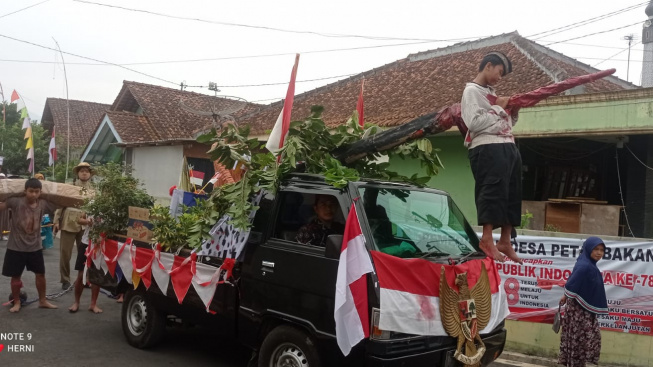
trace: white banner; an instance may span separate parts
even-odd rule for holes
[[[511,315],[507,318],[535,322],[552,323],[559,301],[563,294],[563,288],[570,275],[583,244],[584,239],[548,237],[518,236],[513,242],[514,249],[525,262],[522,266],[509,260],[504,263],[496,263],[506,293]],[[603,259],[597,263],[603,275],[610,314],[605,316],[598,316],[601,329],[641,334],[653,335],[653,242],[605,241],[606,251]]]

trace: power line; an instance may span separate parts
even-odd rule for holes
[[[0,18],[3,18],[7,16],[12,15],[27,9],[40,5],[49,1],[51,0],[45,0],[40,2],[20,9],[0,16]]]
[[[643,22],[639,21],[638,22],[624,26],[619,27],[611,29],[592,33],[581,36],[575,37],[560,41],[556,41],[551,43],[546,44],[546,46],[550,46],[556,44],[562,43],[578,39],[585,38],[591,36],[610,32],[622,29],[636,25],[640,24]]]
[[[649,3],[648,1],[634,5],[608,13],[581,21],[564,26],[556,28],[546,31],[527,36],[529,38],[541,35],[546,33],[546,35],[539,37],[534,40],[536,40],[566,31],[572,29],[576,28],[592,23],[626,12],[640,7]]]
[[[347,34],[330,33],[302,30],[296,30],[281,28],[248,24],[216,21],[198,18],[186,17],[162,13],[141,9],[130,8],[119,6],[82,0],[72,0],[81,3],[112,8],[128,11],[158,16],[167,18],[200,22],[204,23],[246,28],[267,30],[287,33],[304,34],[308,34],[332,38],[358,38],[374,40],[391,40],[414,41],[443,42],[461,41],[480,38],[482,37],[470,37],[462,38],[437,40],[433,39],[413,38],[390,37],[382,36],[374,36]]]
[[[606,61],[607,61],[620,54],[624,52],[629,50],[630,46],[626,48],[625,48],[622,50],[607,58],[592,66],[595,67],[601,64]],[[635,45],[639,44],[641,42],[637,42]]]
[[[230,88],[253,87],[269,86],[280,85],[287,85],[288,81],[283,82],[267,83],[256,84],[242,85],[218,85],[217,88]],[[297,80],[296,83],[309,82],[340,78],[349,77],[360,73],[354,73],[352,74],[348,74],[335,76],[316,78],[315,79]],[[186,86],[189,88],[207,88],[207,86]]]
[[[161,81],[175,85],[179,85],[178,83],[174,82],[161,78],[142,72],[138,71],[122,65],[97,59],[84,56],[77,54],[64,51],[61,51],[62,54],[73,56],[84,59],[100,63],[116,66],[123,69],[145,76]],[[57,49],[32,42],[19,39],[6,35],[0,34],[0,37],[4,38],[18,42],[27,44],[41,48],[59,52]]]

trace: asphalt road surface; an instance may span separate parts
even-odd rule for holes
[[[154,349],[140,350],[127,345],[123,335],[120,320],[121,304],[101,293],[97,304],[105,311],[97,315],[87,311],[90,301],[90,289],[85,289],[79,312],[70,314],[67,309],[74,301],[72,290],[51,302],[60,308],[55,310],[39,309],[37,302],[22,308],[18,314],[9,314],[9,306],[0,306],[0,366],[109,366],[129,365],[142,366],[210,366],[227,367],[246,366],[251,352],[235,343],[201,328],[168,328],[166,336],[162,343]],[[56,239],[54,248],[43,251],[46,267],[47,294],[61,292],[59,273],[59,245]],[[30,300],[37,296],[34,274],[26,271],[23,275],[23,284]],[[9,299],[10,289],[9,277],[0,277],[0,303],[4,303]],[[7,241],[0,241],[0,259],[4,260]],[[71,263],[71,269],[75,266],[76,248]],[[22,336],[23,340],[15,340]]]

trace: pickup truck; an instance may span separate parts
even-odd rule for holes
[[[322,176],[298,173],[288,175],[275,195],[264,193],[254,218],[248,241],[234,266],[232,281],[218,286],[209,311],[192,289],[180,305],[171,286],[163,293],[156,286],[145,290],[142,284],[135,289],[123,280],[117,284],[100,270],[93,267],[89,268],[89,280],[103,287],[126,293],[122,311],[122,326],[127,342],[137,348],[153,347],[163,336],[168,320],[178,320],[220,330],[253,350],[252,366],[330,366],[334,365],[371,366],[460,366],[452,357],[457,340],[448,336],[427,336],[411,335],[379,329],[379,285],[373,276],[368,277],[368,292],[371,335],[356,346],[346,358],[336,344],[334,313],[335,288],[342,235],[330,234],[324,247],[302,244],[296,241],[297,231],[310,220],[316,195],[329,195],[335,197],[339,205],[334,221],[344,224],[350,207],[354,201],[368,250],[375,250],[403,258],[421,257],[429,261],[445,264],[453,261],[484,258],[478,247],[479,239],[450,196],[445,192],[406,184],[365,180],[348,183],[347,187],[339,189],[327,184]],[[506,338],[506,331],[503,322],[481,337],[487,349],[480,364],[488,365],[502,353]],[[198,256],[199,261],[216,267],[222,265],[223,258]],[[447,248],[448,254],[433,250],[433,237],[436,233],[440,239],[439,249]],[[150,244],[136,244],[148,248]]]

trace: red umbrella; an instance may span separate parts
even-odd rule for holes
[[[617,69],[610,69],[598,72],[570,78],[561,82],[551,84],[532,91],[511,96],[506,109],[510,110],[515,108],[530,107],[551,96],[556,95],[580,85],[592,82],[615,73]],[[461,117],[454,120],[462,135],[466,136],[468,129]],[[491,98],[491,103],[495,103],[496,97],[488,95],[489,100]],[[447,122],[451,121],[451,116],[446,116]]]

